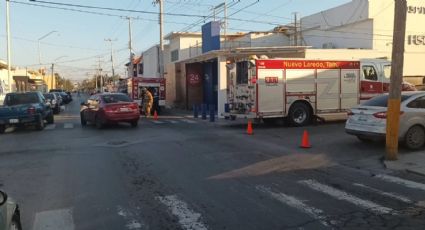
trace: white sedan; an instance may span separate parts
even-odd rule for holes
[[[348,134],[357,136],[360,140],[364,141],[381,139],[384,140],[386,132],[386,126],[387,108],[388,94],[384,94],[373,98],[355,107],[348,111],[348,118],[346,122],[345,129]],[[409,149],[418,149],[424,146],[425,142],[425,91],[413,91],[411,92],[403,92],[401,96],[401,105],[399,133],[399,141],[403,142]]]

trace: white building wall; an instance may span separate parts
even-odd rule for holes
[[[268,32],[251,32],[253,33],[248,33],[243,36],[239,38],[234,39],[230,41],[227,41],[227,45],[226,47],[234,48],[243,47],[265,47],[282,46],[286,46],[290,45],[289,42],[289,37],[282,33]]]
[[[425,22],[425,2],[422,0],[408,0],[408,9],[406,25],[406,40],[405,47],[404,76],[425,76],[425,66],[422,61],[425,60],[425,42],[421,43],[411,41],[412,36],[425,35],[425,28],[422,23]],[[374,32],[375,36],[374,43],[374,48],[378,50],[386,51],[391,54],[392,46],[392,39],[394,15],[394,0],[370,0],[370,17],[374,17]],[[425,36],[421,38],[425,40]],[[422,13],[420,10],[422,7]]]
[[[157,78],[161,76],[159,76],[158,63],[158,54],[159,46],[155,45],[143,52],[143,66],[144,70],[143,73],[143,77],[150,78]]]
[[[352,60],[367,59],[382,58],[384,59],[389,57],[387,52],[377,51],[378,50],[358,49],[331,49],[333,50],[327,49],[305,49],[305,58],[307,59],[340,60]]]
[[[183,60],[192,57],[200,55],[202,52],[202,48],[201,50],[202,44],[202,37],[180,37],[179,42],[179,49],[180,47],[179,56],[179,60]]]
[[[353,0],[352,2],[327,10],[302,18],[301,23],[303,43],[298,43],[316,48],[345,48],[368,49],[377,51],[391,59],[394,15],[394,0]],[[408,8],[406,33],[404,76],[425,76],[425,65],[422,63],[425,58],[425,28],[422,22],[425,22],[425,2],[422,0],[408,0]],[[421,35],[419,41],[412,41],[414,35]]]
[[[305,17],[301,19],[302,40],[297,43],[318,48],[331,47],[338,48],[354,48],[373,49],[373,22],[368,17],[369,6],[367,0],[353,0],[352,2],[324,11]]]

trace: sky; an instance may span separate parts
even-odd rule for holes
[[[115,70],[117,74],[125,75],[125,64],[129,59],[128,38],[129,40],[128,20],[124,17],[133,17],[132,24],[132,44],[134,52],[139,55],[145,50],[159,42],[159,26],[157,13],[159,8],[157,4],[153,4],[153,0],[44,0],[40,1],[18,0],[10,0],[11,40],[12,65],[30,69],[48,68],[55,62],[55,72],[59,73],[64,77],[74,80],[81,80],[93,75],[99,64],[105,73],[111,74],[110,43],[104,39],[111,39],[114,52]],[[293,13],[297,12],[301,17],[316,13],[351,1],[349,0],[227,0],[229,20],[228,22],[229,32],[265,31],[273,29],[276,25],[283,25],[293,22]],[[164,35],[173,32],[181,31],[200,32],[202,23],[212,20],[201,16],[211,16],[213,12],[212,8],[224,2],[223,0],[164,0]],[[0,60],[7,60],[6,45],[6,1],[2,0],[0,4]],[[51,3],[60,3],[139,11],[144,12],[134,12],[65,6]],[[40,49],[37,48],[39,39],[53,31],[57,31],[40,40]],[[217,19],[222,19],[224,12],[217,12]],[[39,64],[39,53],[39,49],[42,65]],[[247,23],[247,19],[253,22]],[[59,9],[50,7],[66,8]],[[81,12],[87,11],[95,13]]]

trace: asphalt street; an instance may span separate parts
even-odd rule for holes
[[[324,229],[425,229],[425,177],[405,172],[391,171],[384,168],[382,158],[385,149],[383,143],[363,143],[344,133],[344,124],[340,122],[319,124],[303,128],[269,126],[262,124],[254,125],[254,136],[247,135],[245,122],[221,120],[215,123],[178,115],[160,116],[158,121],[142,118],[138,128],[131,128],[127,123],[98,130],[93,126],[81,127],[79,120],[79,98],[74,95],[74,101],[66,107],[65,111],[55,117],[55,125],[48,125],[44,131],[26,130],[14,130],[0,136],[0,188],[19,202],[24,229],[42,230],[61,229],[68,230],[81,229],[128,230],[151,229]],[[304,129],[309,131],[312,148],[308,149],[299,148]],[[401,149],[402,154],[408,154],[407,150]]]

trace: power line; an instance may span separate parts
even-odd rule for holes
[[[132,10],[123,9],[117,8],[113,8],[93,6],[81,5],[73,4],[61,3],[42,1],[35,1],[41,3],[58,5],[74,7],[83,8],[97,9],[114,11],[138,13],[153,14],[157,15],[159,13],[150,11]],[[12,0],[11,2],[21,4],[37,6],[49,8],[53,8],[58,9],[74,11],[88,13],[96,14],[106,16],[125,17],[127,16],[113,14],[90,11],[78,10],[70,8],[56,7],[49,6],[29,3]],[[255,23],[262,24],[277,25],[281,25],[281,23],[277,22],[266,21],[256,20],[252,20],[237,18],[230,18],[226,18],[231,21],[235,21]],[[164,15],[172,16],[189,17],[196,17],[201,18],[205,20],[210,17],[203,15],[193,14],[171,13],[164,13]],[[142,19],[145,20],[147,19]]]
[[[252,6],[257,4],[258,2],[259,4],[259,0],[256,0],[256,1],[240,9],[239,9],[231,14],[227,16],[229,17],[234,15]]]
[[[76,4],[62,3],[45,1],[41,1],[37,0],[36,2],[46,4],[74,7],[81,8],[97,9],[104,10],[114,11],[125,12],[140,13],[157,15],[158,13],[157,12],[140,10],[136,10],[117,8],[105,7],[86,5]],[[203,18],[206,16],[202,15],[191,14],[171,13],[164,13],[164,15],[174,16],[187,17],[198,17]],[[17,1],[12,1],[15,2]]]

